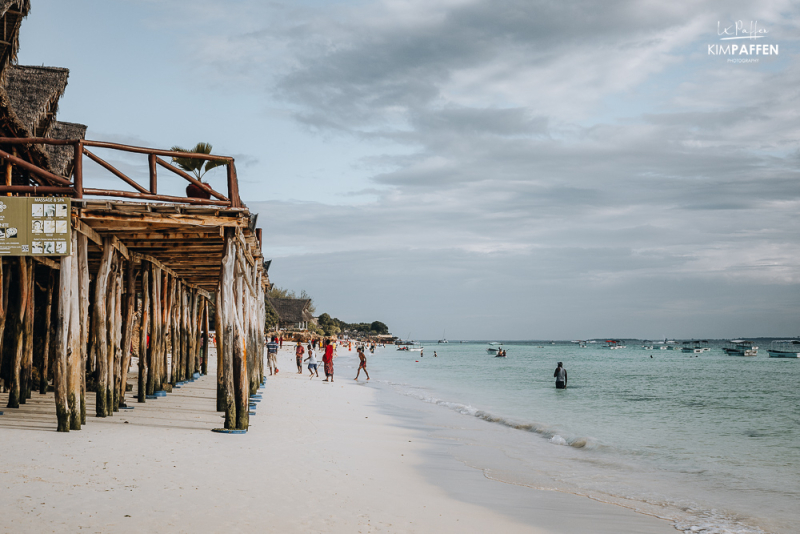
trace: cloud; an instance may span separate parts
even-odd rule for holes
[[[268,255],[274,255],[276,275],[301,284],[297,272],[313,278],[312,268],[324,269],[331,285],[338,279],[360,300],[380,290],[377,279],[391,280],[396,292],[412,286],[419,301],[432,305],[444,278],[453,291],[471,291],[472,284],[491,285],[515,313],[522,313],[528,302],[544,299],[553,308],[591,293],[590,311],[604,313],[603,295],[614,294],[617,320],[642,315],[686,327],[683,287],[732,311],[727,319],[741,325],[735,314],[747,313],[720,290],[740,291],[753,297],[764,326],[787,309],[769,312],[770,287],[781,286],[796,294],[800,274],[798,158],[800,73],[791,51],[798,46],[796,7],[790,2],[659,2],[643,0],[550,2],[523,0],[384,1],[316,6],[247,3],[239,15],[224,13],[219,27],[198,39],[195,58],[205,67],[210,84],[238,84],[263,92],[265,100],[316,136],[332,136],[373,153],[351,165],[370,172],[368,183],[342,193],[352,204],[274,201],[249,204],[262,214]],[[757,18],[783,52],[756,65],[734,65],[705,53],[705,44],[716,42],[717,21]],[[319,298],[336,293],[326,285],[318,286]],[[586,325],[597,317],[579,312]],[[300,180],[298,191],[315,186]],[[549,283],[562,293],[543,288]]]

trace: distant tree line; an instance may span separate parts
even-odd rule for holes
[[[387,325],[380,321],[374,321],[371,323],[347,323],[337,318],[332,318],[328,313],[322,313],[318,319],[319,327],[327,337],[344,333],[357,336],[384,335],[389,334],[389,330]]]
[[[380,321],[374,321],[370,323],[347,323],[337,318],[332,318],[328,313],[322,313],[318,319],[319,326],[309,322],[308,328],[310,332],[320,335],[331,336],[346,334],[353,336],[369,336],[389,334],[388,326]],[[313,316],[316,310],[311,297],[304,289],[298,294],[291,290],[277,287],[273,287],[266,295],[271,298],[295,298],[312,300],[309,309]],[[277,327],[279,320],[278,315],[267,300],[265,322],[267,332]]]

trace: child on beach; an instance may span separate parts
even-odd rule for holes
[[[357,375],[354,380],[358,380],[361,370],[363,369],[368,380],[370,380],[369,374],[368,374],[366,366],[367,362],[363,347],[358,349],[358,354],[360,361],[358,370]]]
[[[305,351],[304,347],[302,346],[302,342],[298,342],[296,348],[296,362],[298,370],[298,374],[302,374],[302,369],[303,355]]]
[[[313,379],[314,376],[319,377],[317,369],[317,361],[309,345],[308,356],[304,361],[308,361],[308,367],[310,374],[310,379]]]

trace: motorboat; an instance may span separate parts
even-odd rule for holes
[[[489,345],[491,345],[487,348],[487,352],[491,354],[496,354],[500,350],[501,350],[503,344],[499,342],[490,342]]]
[[[621,340],[606,340],[607,345],[605,346],[608,348],[613,350],[614,349],[623,349],[627,347],[625,346]]]
[[[770,344],[770,348],[768,350],[768,354],[770,358],[800,358],[800,340],[796,339],[791,340],[775,340]]]
[[[687,341],[683,343],[683,347],[681,348],[681,352],[686,353],[693,353],[697,354],[711,350],[708,346],[708,341],[704,340],[697,340],[695,341]]]
[[[757,356],[758,348],[752,341],[742,340],[731,340],[722,347],[724,353],[730,356],[741,356],[752,357]]]

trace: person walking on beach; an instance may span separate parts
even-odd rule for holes
[[[326,339],[324,345],[324,354],[322,359],[323,361],[326,378],[325,381],[328,382],[328,381],[333,382],[334,369],[333,368],[333,354],[334,348],[330,341]]]
[[[304,360],[308,362],[308,367],[310,374],[310,379],[313,379],[315,375],[319,377],[317,366],[317,361],[311,349],[310,343],[309,345],[308,357]]]
[[[278,372],[277,363],[277,354],[278,348],[277,337],[272,337],[271,341],[267,343],[266,347],[267,349],[267,355],[268,365],[270,372],[270,376]]]
[[[367,360],[363,348],[358,348],[358,354],[360,361],[358,370],[357,375],[354,380],[358,380],[361,370],[363,369],[368,380],[371,380],[367,371]]]
[[[563,362],[558,362],[557,368],[554,373],[554,377],[556,378],[556,389],[565,389],[567,385],[567,371],[563,366]]]
[[[305,350],[302,344],[302,342],[298,342],[296,348],[296,362],[298,370],[298,374],[302,374],[302,369],[303,357]]]

